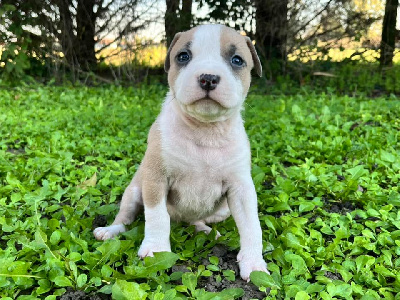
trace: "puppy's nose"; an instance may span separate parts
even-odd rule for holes
[[[199,83],[201,88],[207,91],[214,90],[217,86],[220,80],[220,76],[216,75],[208,74],[201,74],[199,78]]]

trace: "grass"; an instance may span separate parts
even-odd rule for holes
[[[340,95],[351,95],[358,96],[362,95],[375,98],[384,95],[390,96],[391,94],[400,95],[400,64],[395,64],[391,67],[381,69],[377,63],[353,62],[345,61],[341,62],[325,61],[318,60],[307,63],[296,61],[288,62],[286,75],[278,75],[272,80],[273,84],[265,85],[265,78],[255,78],[253,85],[257,87],[257,92],[263,94],[267,93],[269,94],[273,93],[277,95],[286,94],[298,94],[299,90],[316,91],[320,93],[326,93]],[[270,70],[267,63],[265,69],[266,74],[270,74]]]
[[[159,254],[142,262],[136,255],[143,236],[144,221],[141,215],[120,238],[104,242],[97,242],[92,235],[92,227],[113,221],[122,193],[138,166],[144,154],[148,129],[158,113],[167,88],[159,84],[134,88],[106,87],[97,88],[49,87],[5,89],[0,91],[0,294],[3,299],[56,299],[73,289],[120,299],[232,299],[243,294],[241,289],[233,288],[211,293],[203,283],[208,277],[220,281],[239,281],[237,274],[223,269],[219,260],[210,254],[217,243],[238,252],[239,238],[232,218],[216,226],[223,236],[218,242],[204,234],[194,234],[194,228],[174,223],[171,238],[173,254]],[[263,230],[265,257],[272,275],[253,273],[250,279],[263,291],[271,287],[268,299],[398,299],[400,295],[400,229],[399,160],[400,99],[393,95],[373,99],[312,92],[302,90],[293,95],[264,95],[253,93],[248,98],[244,115],[252,149],[253,176],[258,194],[260,218]],[[189,273],[170,268],[174,265],[184,265]]]

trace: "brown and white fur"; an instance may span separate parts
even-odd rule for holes
[[[95,228],[94,234],[99,241],[109,239],[126,230],[125,225],[130,224],[143,205],[145,217],[145,237],[137,254],[141,257],[152,256],[154,252],[171,251],[169,238],[170,232],[170,219],[188,222],[195,225],[197,231],[211,232],[211,228],[205,224],[222,221],[232,214],[239,231],[241,248],[237,258],[239,263],[241,276],[244,280],[248,280],[251,272],[257,270],[267,272],[267,266],[262,255],[262,234],[257,209],[257,196],[251,176],[251,159],[249,143],[243,124],[241,109],[249,88],[251,77],[250,72],[253,68],[261,76],[261,65],[254,47],[249,38],[241,35],[232,29],[221,25],[202,25],[176,35],[170,46],[165,63],[170,89],[163,104],[161,113],[151,127],[148,138],[148,147],[143,160],[131,182],[124,192],[119,212],[111,226]],[[238,56],[242,59],[243,65],[232,64],[233,56]],[[177,58],[183,54],[189,54],[189,61],[182,63]],[[204,74],[208,74],[204,81]]]

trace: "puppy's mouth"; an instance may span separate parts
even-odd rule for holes
[[[203,103],[204,104],[212,105],[214,104],[218,106],[222,109],[226,109],[230,108],[228,107],[223,104],[217,99],[211,96],[209,91],[207,91],[205,95],[200,97],[199,98],[192,101],[191,101],[190,105],[199,104]]]
[[[208,96],[204,97],[203,97],[192,102],[190,105],[207,105],[209,106],[214,105],[221,108],[221,109],[225,108],[227,108],[222,105],[216,100],[211,97]]]
[[[230,110],[226,107],[216,100],[208,96],[198,99],[185,106],[185,110],[190,116],[195,118],[203,122],[212,122],[226,119],[227,115]]]

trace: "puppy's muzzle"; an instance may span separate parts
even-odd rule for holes
[[[203,74],[199,76],[199,84],[202,89],[206,91],[210,91],[215,89],[220,81],[220,76],[216,75],[208,74]]]

